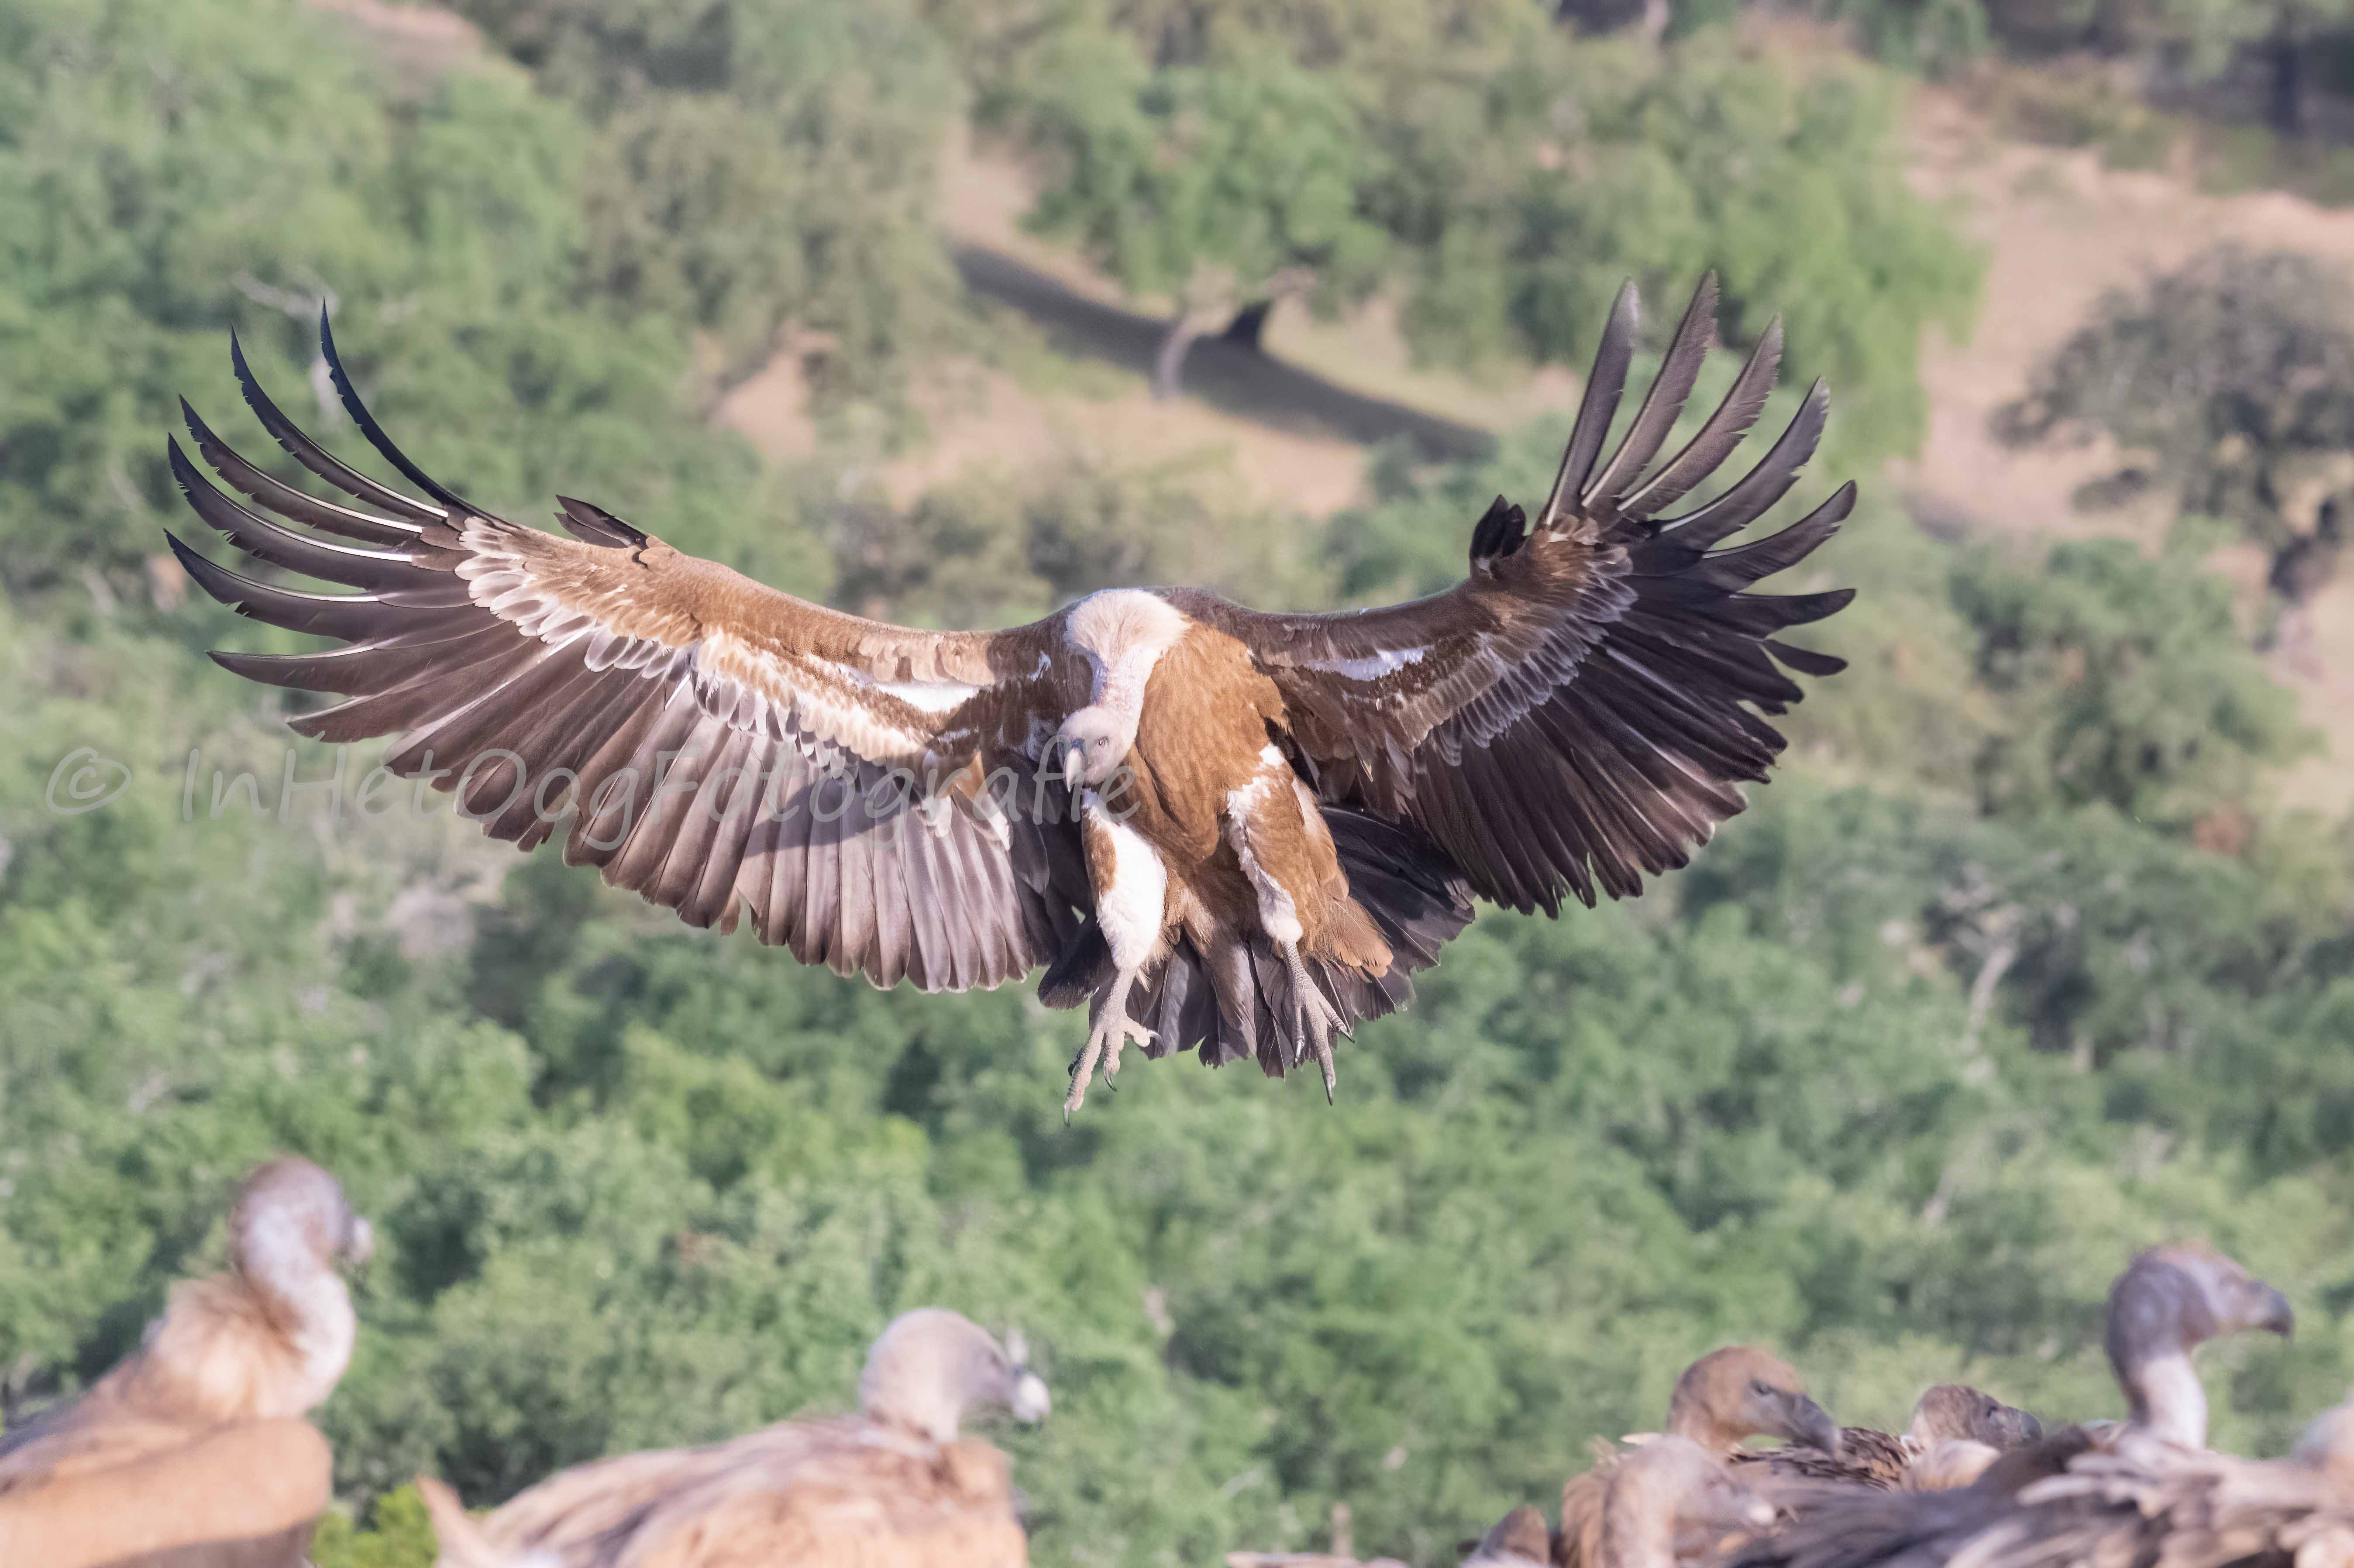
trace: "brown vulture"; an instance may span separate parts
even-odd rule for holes
[[[248,679],[346,698],[292,720],[299,734],[336,743],[395,735],[389,774],[431,780],[492,835],[528,849],[560,834],[565,856],[705,927],[748,921],[761,940],[870,982],[945,991],[1002,984],[1043,965],[1042,999],[1091,1012],[1066,1109],[1135,1042],[1151,1057],[1195,1047],[1211,1065],[1252,1057],[1272,1076],[1315,1058],[1331,1094],[1332,1034],[1397,1009],[1480,896],[1523,912],[1636,894],[1707,840],[1785,745],[1767,721],[1803,695],[1787,671],[1823,677],[1842,662],[1780,640],[1848,603],[1848,589],[1764,597],[1745,590],[1811,555],[1851,512],[1852,484],[1771,537],[1716,550],[1784,497],[1819,440],[1829,399],[1818,382],[1762,461],[1709,499],[1670,515],[1734,452],[1767,401],[1782,352],[1778,323],[1763,334],[1719,408],[1659,462],[1714,338],[1715,280],[1702,281],[1620,441],[1605,453],[1637,344],[1638,299],[1629,283],[1609,316],[1555,482],[1532,516],[1500,497],[1471,531],[1466,579],[1412,603],[1329,614],[1260,612],[1193,588],[1108,589],[1004,631],[933,631],[881,624],[796,599],[680,551],[591,503],[557,496],[564,538],[488,514],[402,454],[366,408],[321,320],[323,358],[356,427],[417,493],[370,480],[304,436],[265,394],[231,343],[245,400],[281,448],[345,496],[323,500],[243,459],[183,405],[196,451],[242,503],[208,481],[174,439],[167,457],[194,511],[242,551],[284,571],[355,591],[326,594],[235,575],[172,540],[195,580],[249,616],[346,645],[299,655],[216,654]]]
[[[1897,1436],[1861,1427],[1841,1427],[1833,1448],[1786,1447],[1735,1455],[1736,1464],[1765,1467],[1776,1480],[1808,1484],[1855,1485],[1882,1489],[1942,1489],[1973,1480],[1993,1457],[2041,1437],[2041,1426],[2033,1416],[1965,1385],[1949,1383],[1933,1386],[1919,1398],[1905,1433]],[[1803,1494],[1767,1488],[1776,1499],[1793,1507]]]
[[[1772,1452],[1795,1454],[1800,1446],[1828,1454],[1834,1452],[1840,1430],[1832,1417],[1807,1394],[1801,1378],[1787,1363],[1757,1345],[1721,1348],[1695,1361],[1681,1374],[1670,1398],[1666,1433],[1639,1436],[1637,1455],[1667,1439],[1691,1444],[1726,1464],[1741,1458],[1747,1439],[1762,1436],[1779,1436],[1794,1446]],[[1601,1560],[1609,1488],[1629,1455],[1601,1443],[1596,1466],[1564,1483],[1554,1561],[1563,1568],[1596,1568]],[[1767,1478],[1762,1473],[1741,1478],[1746,1487]]]
[[[2111,1289],[2106,1348],[2131,1412],[2126,1424],[2069,1427],[1997,1457],[1972,1483],[1955,1489],[1893,1491],[1825,1487],[1797,1523],[1727,1555],[1733,1568],[2058,1568],[2088,1563],[2158,1564],[2167,1568],[2218,1568],[2235,1562],[2301,1568],[2354,1561],[2354,1493],[2349,1493],[2339,1440],[2354,1424],[2319,1423],[2296,1463],[2264,1465],[2206,1451],[2206,1399],[2190,1356],[2196,1344],[2225,1333],[2262,1330],[2287,1335],[2294,1320],[2282,1294],[2206,1246],[2170,1245],[2140,1254]]]
[[[0,1436],[0,1563],[81,1568],[190,1564],[212,1568],[302,1568],[315,1522],[331,1500],[332,1460],[326,1439],[302,1417],[334,1390],[353,1352],[356,1318],[337,1266],[364,1261],[372,1249],[369,1224],[352,1211],[334,1177],[307,1160],[282,1158],[263,1165],[244,1182],[229,1220],[230,1271],[174,1285],[164,1315],[150,1325],[141,1345],[77,1398]]]
[[[469,1517],[452,1491],[429,1477],[419,1478],[440,1545],[440,1568],[750,1568],[788,1563],[801,1568],[863,1568],[919,1563],[930,1568],[1023,1568],[1028,1554],[1006,1455],[988,1444],[959,1436],[962,1419],[978,1407],[1002,1407],[1024,1423],[1044,1419],[1050,1404],[1044,1383],[1026,1367],[1019,1343],[1005,1345],[955,1312],[927,1308],[901,1315],[875,1340],[860,1383],[857,1415],[782,1423],[707,1447],[644,1452],[579,1465],[515,1496],[480,1521]]]

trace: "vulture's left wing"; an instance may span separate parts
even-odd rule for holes
[[[1657,515],[1707,478],[1741,442],[1772,391],[1781,347],[1779,321],[1766,330],[1722,404],[1677,453],[1652,471],[1713,342],[1714,276],[1704,279],[1672,337],[1659,375],[1613,455],[1601,458],[1633,355],[1638,310],[1632,284],[1621,291],[1601,344],[1553,489],[1532,525],[1500,496],[1473,531],[1468,579],[1429,599],[1381,609],[1324,615],[1257,613],[1197,591],[1172,596],[1187,613],[1239,637],[1285,696],[1293,743],[1324,799],[1415,821],[1462,866],[1481,895],[1520,909],[1557,910],[1565,890],[1585,902],[1638,893],[1641,874],[1675,869],[1744,802],[1734,784],[1761,779],[1785,741],[1759,715],[1781,713],[1803,693],[1781,668],[1827,676],[1844,662],[1776,640],[1786,628],[1826,618],[1850,600],[1851,589],[1774,598],[1742,591],[1812,553],[1852,510],[1851,483],[1782,533],[1732,549],[1710,547],[1757,519],[1787,493],[1819,440],[1829,402],[1819,381],[1762,461],[1728,489],[1676,518]]]
[[[697,925],[731,928],[748,909],[762,940],[885,987],[905,977],[928,991],[996,986],[1059,953],[1087,894],[1070,827],[1036,810],[1007,810],[1034,775],[1027,737],[1059,723],[1072,681],[1086,688],[1048,621],[1000,632],[933,632],[865,620],[801,600],[675,549],[594,506],[560,497],[568,539],[493,516],[432,479],[392,445],[352,389],[322,319],[322,348],[345,404],[361,431],[429,500],[362,476],[313,442],[271,403],[233,349],[247,402],[285,450],[357,504],[326,502],[274,478],[231,450],[184,405],[190,435],[222,481],[284,522],[265,516],[215,488],[174,440],[170,465],[195,512],[250,556],[359,592],[320,595],[239,577],[171,539],[188,573],[213,596],[270,625],[345,640],[348,647],[294,656],[215,654],[230,670],[258,681],[347,698],[292,721],[299,733],[334,742],[401,734],[383,764],[394,775],[432,780],[493,836],[530,849],[568,825],[564,853]]]

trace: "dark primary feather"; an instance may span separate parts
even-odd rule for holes
[[[360,399],[323,323],[322,353],[354,422],[388,461],[440,504],[419,502],[363,475],[320,448],[270,400],[233,341],[231,364],[255,416],[296,461],[375,512],[313,498],[249,463],[187,408],[188,431],[212,469],[262,512],[216,489],[174,439],[166,443],[171,470],[196,515],[246,553],[286,571],[362,591],[330,595],[261,582],[214,564],[174,536],[170,546],[199,587],[257,620],[346,643],[331,651],[292,655],[215,654],[226,668],[263,683],[341,694],[343,703],[294,716],[297,732],[333,743],[400,734],[384,763],[398,777],[429,777],[493,836],[529,849],[562,832],[566,857],[699,925],[732,928],[748,911],[761,940],[885,986],[906,978],[928,990],[989,986],[1019,976],[1068,942],[1087,891],[1073,849],[1051,852],[1043,842],[1069,829],[1011,812],[1002,844],[973,813],[950,808],[929,828],[892,794],[888,768],[762,711],[753,695],[671,656],[638,668],[587,657],[588,641],[543,641],[473,599],[455,567],[476,558],[466,528],[496,539],[558,543],[475,509],[398,450]],[[561,520],[575,535],[601,548],[642,552],[654,542],[603,508],[565,498]]]
[[[1853,597],[1848,589],[1781,597],[1751,593],[1752,584],[1808,559],[1852,512],[1852,484],[1775,535],[1723,550],[1710,548],[1755,521],[1786,494],[1820,440],[1829,403],[1819,383],[1764,457],[1723,492],[1674,521],[1655,516],[1729,458],[1763,408],[1780,356],[1779,325],[1768,328],[1725,397],[1688,444],[1645,477],[1683,408],[1712,340],[1712,277],[1681,318],[1658,376],[1614,455],[1597,462],[1625,384],[1638,320],[1631,292],[1622,294],[1603,337],[1552,497],[1526,529],[1500,497],[1472,530],[1472,575],[1451,590],[1414,603],[1330,615],[1259,613],[1191,589],[1170,596],[1183,610],[1243,640],[1284,695],[1293,744],[1323,800],[1413,826],[1463,874],[1475,894],[1522,911],[1638,894],[1646,878],[1679,868],[1744,801],[1737,785],[1763,780],[1785,741],[1764,716],[1783,713],[1804,694],[1788,673],[1821,677],[1844,667],[1837,658],[1789,644],[1780,634],[1834,613]]]

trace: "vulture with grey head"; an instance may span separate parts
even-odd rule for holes
[[[2073,1425],[1999,1455],[1970,1483],[1955,1489],[1893,1491],[1828,1488],[1796,1524],[1728,1555],[1730,1568],[1936,1568],[1965,1562],[1972,1568],[2062,1568],[2089,1563],[2163,1563],[2168,1568],[2209,1568],[2276,1556],[2278,1568],[2308,1568],[2344,1561],[2354,1517],[2341,1512],[2354,1499],[2339,1489],[2338,1426],[2319,1425],[2296,1464],[2261,1465],[2206,1451],[2206,1400],[2190,1357],[2198,1343],[2225,1334],[2259,1330],[2288,1335],[2294,1319],[2284,1296],[2206,1246],[2168,1245],[2142,1253],[2113,1286],[2105,1331],[2109,1357],[2129,1405],[2129,1420],[2102,1431]]]
[[[1669,1439],[1693,1446],[1726,1465],[1739,1460],[1747,1439],[1764,1435],[1825,1453],[1834,1450],[1839,1430],[1831,1416],[1806,1393],[1803,1382],[1790,1365],[1759,1346],[1722,1347],[1692,1362],[1681,1376],[1671,1394],[1665,1434],[1644,1436],[1631,1453],[1638,1455]],[[1595,1568],[1602,1560],[1609,1488],[1631,1455],[1599,1443],[1596,1466],[1564,1484],[1554,1561],[1564,1568]],[[1744,1476],[1743,1486],[1755,1485],[1752,1478]]]
[[[785,1422],[712,1446],[640,1453],[575,1467],[518,1495],[479,1521],[468,1516],[453,1491],[431,1478],[419,1478],[440,1544],[440,1568],[747,1568],[780,1563],[812,1568],[922,1564],[928,1568],[1022,1568],[1028,1557],[1006,1455],[988,1444],[959,1436],[964,1416],[981,1407],[1002,1407],[1024,1423],[1044,1419],[1050,1403],[1044,1383],[1026,1367],[1018,1340],[1008,1347],[953,1311],[925,1308],[896,1318],[875,1342],[860,1382],[858,1414],[827,1420]]]
[[[1195,1048],[1210,1065],[1251,1058],[1277,1077],[1313,1058],[1331,1093],[1333,1036],[1399,1008],[1481,897],[1523,912],[1633,895],[1708,840],[1785,745],[1768,722],[1842,662],[1781,639],[1847,604],[1846,589],[1774,597],[1747,590],[1811,555],[1851,512],[1852,484],[1771,537],[1718,549],[1786,495],[1821,437],[1829,401],[1819,382],[1756,465],[1693,505],[1765,408],[1782,352],[1778,321],[1762,334],[1721,405],[1661,461],[1713,340],[1717,284],[1708,277],[1672,331],[1656,377],[1615,448],[1605,451],[1638,342],[1632,284],[1611,311],[1555,482],[1532,515],[1500,497],[1471,531],[1466,579],[1412,603],[1328,614],[1256,611],[1194,588],[1112,588],[1004,631],[930,631],[871,621],[793,598],[680,550],[591,503],[557,496],[566,538],[498,517],[433,478],[393,444],[359,397],[322,317],[323,359],[358,430],[412,489],[370,479],[305,436],[268,397],[231,343],[244,399],[292,459],[343,494],[328,501],[243,458],[184,405],[187,432],[228,494],[172,440],[169,463],[196,514],[247,554],[283,572],[354,590],[327,593],[241,576],[171,540],[196,582],[253,619],[345,643],[326,652],[215,655],[248,679],[346,699],[292,718],[297,733],[336,744],[392,735],[388,775],[430,780],[493,836],[529,849],[560,836],[565,857],[702,927],[748,925],[805,962],[933,991],[998,986],[1043,965],[1042,999],[1091,1012],[1066,1111],[1136,1043],[1149,1057]]]
[[[364,1262],[372,1249],[371,1231],[331,1175],[308,1160],[282,1157],[261,1166],[243,1182],[228,1222],[229,1271],[174,1285],[164,1314],[149,1325],[141,1345],[77,1398],[0,1436],[0,1563],[73,1568],[302,1568],[315,1522],[331,1500],[332,1462],[325,1438],[302,1417],[332,1392],[350,1360],[357,1320],[338,1266]]]

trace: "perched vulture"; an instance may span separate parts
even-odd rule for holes
[[[1021,1357],[960,1314],[927,1308],[896,1318],[875,1342],[859,1385],[859,1414],[829,1420],[786,1422],[708,1447],[643,1452],[573,1467],[514,1498],[479,1522],[470,1518],[450,1489],[430,1478],[419,1478],[440,1545],[440,1568],[758,1568],[784,1563],[802,1568],[861,1568],[921,1564],[926,1568],[1022,1568],[1028,1557],[1006,1455],[986,1443],[959,1437],[960,1420],[976,1406],[1002,1406],[1024,1423],[1043,1419],[1050,1408],[1047,1390]]]
[[[1687,1438],[1670,1435],[1656,1437],[1618,1459],[1610,1471],[1601,1503],[1598,1550],[1590,1568],[1675,1568],[1680,1555],[1689,1555],[1694,1539],[1710,1545],[1733,1531],[1750,1533],[1770,1526],[1776,1515],[1773,1506],[1744,1487],[1722,1455]]]
[[[0,1436],[0,1563],[59,1568],[302,1568],[315,1522],[331,1499],[331,1457],[325,1439],[302,1417],[334,1390],[353,1351],[356,1318],[336,1265],[366,1260],[372,1234],[331,1175],[306,1160],[281,1158],[262,1166],[244,1182],[229,1221],[231,1267],[226,1275],[175,1284],[164,1314],[150,1325],[140,1347],[77,1398]]]
[[[1739,1459],[1747,1438],[1770,1435],[1828,1454],[1835,1450],[1839,1429],[1830,1416],[1805,1393],[1803,1382],[1788,1364],[1758,1346],[1720,1348],[1692,1362],[1681,1376],[1671,1394],[1665,1436],[1689,1442],[1726,1462]],[[1564,1568],[1597,1568],[1608,1487],[1627,1457],[1600,1443],[1595,1467],[1564,1483],[1554,1560]],[[1636,1453],[1664,1440],[1662,1436],[1644,1435]]]
[[[2163,1563],[2168,1568],[2211,1568],[2269,1556],[2283,1568],[2342,1568],[2353,1556],[2354,1494],[2344,1490],[2340,1436],[2354,1436],[2354,1423],[2318,1422],[2295,1465],[2259,1465],[2205,1451],[2206,1400],[2189,1356],[2198,1343],[2223,1333],[2260,1329],[2286,1335],[2293,1322],[2285,1298],[2228,1258],[2205,1247],[2175,1245],[2142,1253],[2112,1287],[2107,1322],[2108,1352],[2133,1415],[2110,1432],[2073,1425],[2000,1454],[1971,1483],[1954,1489],[1825,1489],[1797,1523],[1729,1555],[1736,1568],[1934,1568],[1962,1560],[1971,1568],[2066,1568],[2084,1563]]]
[[[1196,1047],[1211,1065],[1252,1057],[1272,1076],[1315,1058],[1331,1093],[1332,1035],[1408,1002],[1409,981],[1470,918],[1474,895],[1523,912],[1636,894],[1707,840],[1785,744],[1766,720],[1803,695],[1788,671],[1823,677],[1842,662],[1779,638],[1846,605],[1850,590],[1762,597],[1744,590],[1809,556],[1851,512],[1852,484],[1772,537],[1712,551],[1782,499],[1819,442],[1829,401],[1819,382],[1762,461],[1708,501],[1663,515],[1717,472],[1758,417],[1776,376],[1782,334],[1770,325],[1717,408],[1671,457],[1656,464],[1713,342],[1716,283],[1705,279],[1673,332],[1658,376],[1615,450],[1604,452],[1638,340],[1632,285],[1612,309],[1555,482],[1532,518],[1500,497],[1470,532],[1468,578],[1423,600],[1331,615],[1258,612],[1195,588],[1109,589],[1005,631],[929,631],[881,624],[805,602],[686,554],[592,504],[557,496],[568,539],[490,515],[397,450],[356,395],[322,317],[323,361],[357,429],[419,494],[369,480],[312,441],[265,396],[232,340],[232,364],[249,407],[292,459],[345,494],[331,503],[265,473],[183,408],[197,452],[256,511],[213,485],[174,440],[168,461],[196,514],[246,553],[286,572],[358,590],[330,595],[238,576],[171,540],[195,580],[251,618],[347,645],[297,656],[215,655],[249,679],[349,699],[292,719],[298,733],[334,743],[398,734],[384,768],[448,791],[491,835],[530,849],[562,832],[565,856],[704,927],[749,921],[761,940],[879,986],[994,987],[1045,965],[1039,993],[1049,1005],[1091,1009],[1066,1107],[1133,1042],[1152,1057]]]

